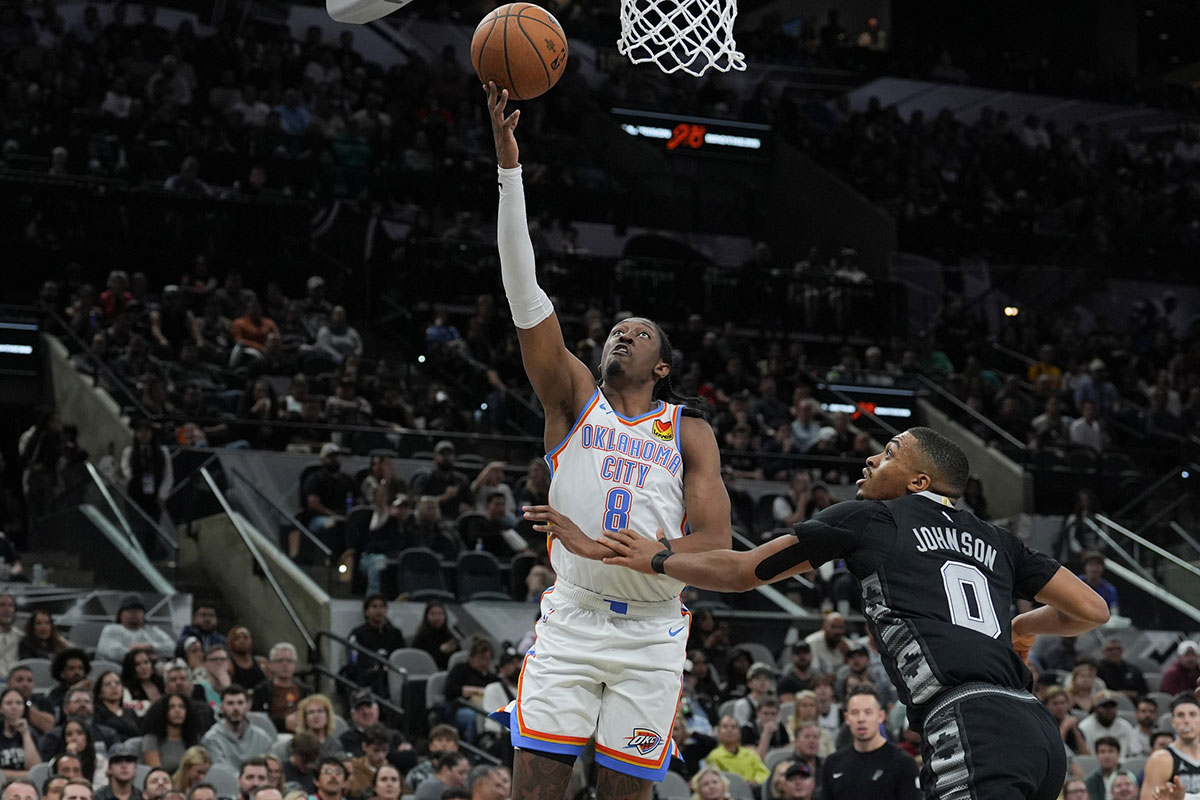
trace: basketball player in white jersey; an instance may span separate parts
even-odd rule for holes
[[[630,318],[614,326],[603,346],[600,385],[589,369],[566,349],[560,325],[549,298],[536,282],[533,248],[528,233],[515,130],[521,112],[504,115],[508,95],[490,82],[486,88],[499,165],[498,243],[504,287],[517,330],[525,371],[545,410],[544,439],[551,471],[550,504],[525,511],[537,530],[551,534],[549,548],[557,582],[544,596],[534,644],[524,661],[516,700],[506,709],[514,748],[513,800],[562,800],[567,790],[574,762],[592,736],[596,736],[597,800],[646,800],[668,767],[672,725],[678,701],[690,618],[679,597],[683,584],[664,575],[646,575],[586,558],[609,552],[597,541],[605,532],[631,528],[649,532],[681,553],[728,548],[731,541],[729,500],[720,477],[718,448],[712,430],[699,413],[686,409],[670,385],[671,348],[661,329],[649,319]],[[587,536],[580,555],[554,543],[553,534],[565,524]]]

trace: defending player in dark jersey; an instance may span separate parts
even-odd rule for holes
[[[1200,797],[1200,687],[1194,696],[1178,695],[1172,703],[1171,723],[1177,736],[1166,749],[1154,752],[1146,762],[1141,800],[1150,800],[1154,798],[1180,798],[1190,800]]]
[[[858,500],[833,505],[787,534],[748,552],[673,553],[665,546],[620,530],[603,540],[616,554],[604,562],[670,575],[697,587],[722,591],[742,591],[816,568],[831,559],[843,559],[860,583],[865,614],[887,671],[909,713],[910,723],[924,732],[922,782],[928,797],[941,799],[1056,798],[1067,766],[1056,724],[1028,690],[1032,678],[1024,662],[1036,635],[1077,635],[1107,621],[1109,614],[1103,599],[1053,559],[1030,550],[1012,534],[953,507],[970,473],[966,456],[957,445],[929,428],[912,428],[889,441],[883,452],[868,458],[858,488]],[[1048,604],[1012,619],[1008,613],[1016,596]],[[559,537],[569,548],[576,531],[567,529]]]

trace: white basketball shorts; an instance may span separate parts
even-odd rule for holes
[[[596,738],[596,760],[599,765],[636,777],[659,781],[667,770],[672,747],[671,732],[681,690],[682,671],[691,617],[678,598],[653,604],[610,599],[560,580],[543,595],[534,646],[525,657],[516,699],[493,717],[510,726],[512,745],[526,750],[578,755],[594,734]]]

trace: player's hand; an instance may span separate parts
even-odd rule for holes
[[[487,93],[489,112],[495,141],[497,160],[500,168],[513,168],[519,165],[519,151],[514,132],[519,121],[520,111],[516,110],[505,118],[504,113],[509,96],[507,90],[502,90],[492,81],[488,81],[484,87]]]
[[[587,535],[569,518],[547,505],[524,506],[524,518],[534,523],[533,527],[535,531],[548,534],[563,545],[570,552],[578,556],[594,560],[600,560],[613,554],[609,549]]]
[[[1154,797],[1158,800],[1183,800],[1185,795],[1185,791],[1180,782],[1180,778],[1177,776],[1168,783],[1157,786],[1154,791]]]
[[[648,574],[655,574],[651,565],[652,557],[664,549],[662,544],[656,540],[650,540],[629,529],[622,529],[615,532],[606,532],[601,542],[613,552],[610,556],[603,559],[605,564],[621,566]],[[657,537],[665,537],[665,532],[660,527],[657,532]]]
[[[1029,658],[1030,652],[1037,638],[1036,634],[1019,634],[1014,631],[1012,635],[1013,649],[1027,667],[1029,666]]]

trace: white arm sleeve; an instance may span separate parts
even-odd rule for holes
[[[522,169],[519,165],[510,169],[498,167],[500,197],[497,226],[497,240],[501,265],[502,280],[515,325],[522,330],[532,328],[554,313],[550,299],[537,284],[533,246],[529,235],[522,181]]]

